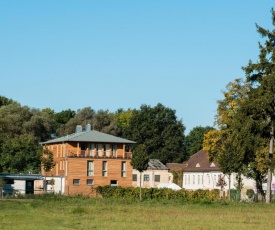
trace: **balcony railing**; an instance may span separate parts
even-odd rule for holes
[[[131,159],[132,157],[132,152],[125,152],[125,153],[123,158],[123,154],[119,154],[119,156],[116,152],[110,151],[103,151],[97,150],[99,151],[92,150],[86,149],[88,150],[84,150],[78,151],[77,150],[71,151],[67,151],[67,157],[75,157],[75,158],[79,157],[92,158],[120,158]]]

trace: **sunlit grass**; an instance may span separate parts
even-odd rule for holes
[[[32,201],[0,200],[0,229],[103,229],[128,229],[132,230],[139,229],[238,229],[273,229],[275,225],[275,204],[268,205],[263,203],[238,203],[220,202],[188,203],[168,201],[145,201],[141,202],[128,200],[118,200],[94,198],[94,199],[79,197],[75,198],[59,196],[42,199],[35,199]]]

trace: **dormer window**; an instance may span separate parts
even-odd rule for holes
[[[201,167],[199,163],[198,164],[197,162],[196,167]]]
[[[210,167],[215,167],[215,166],[214,162],[211,162]]]

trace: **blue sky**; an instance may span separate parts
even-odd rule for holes
[[[246,65],[250,59],[257,60],[258,54],[258,43],[262,39],[256,31],[255,22],[266,28],[272,28],[270,11],[275,4],[270,0],[244,0],[240,1],[196,0],[191,1],[179,0],[145,0],[131,1],[122,0],[74,1],[66,0],[52,1],[12,0],[0,2],[0,63],[1,95],[17,101],[23,105],[41,109],[48,107],[58,112],[68,109],[76,110],[89,106],[96,110],[105,109],[114,112],[118,109],[138,108],[143,104],[154,106],[158,103],[175,110],[177,116],[186,127],[185,135],[196,126],[213,126],[217,105],[217,100],[222,99],[222,91],[228,82],[245,77],[241,67]]]

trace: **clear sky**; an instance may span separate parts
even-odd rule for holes
[[[0,95],[10,98],[30,107],[42,109],[48,107],[57,112],[68,109],[76,110],[89,106],[95,110],[104,109],[114,112],[118,109],[138,108],[143,104],[154,106],[158,103],[175,110],[177,116],[186,127],[185,135],[196,126],[213,126],[217,105],[217,100],[222,99],[222,92],[228,82],[245,77],[241,67],[246,65],[250,59],[257,60],[258,54],[258,43],[262,39],[256,31],[255,22],[266,28],[272,28],[270,11],[275,5],[274,0],[232,0],[228,1],[214,0],[112,0],[57,0],[10,0],[0,2]]]

